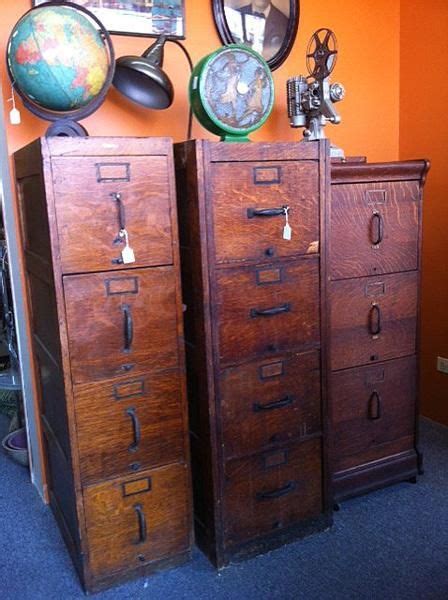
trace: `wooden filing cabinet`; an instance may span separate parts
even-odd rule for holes
[[[86,590],[93,591],[120,580],[179,563],[189,558],[191,543],[191,507],[182,320],[172,144],[167,138],[56,138],[40,138],[14,155],[37,377],[40,390],[40,409],[47,459],[50,502]],[[135,255],[135,262],[123,263],[124,237],[118,233],[125,228]]]
[[[327,527],[331,521],[327,489],[324,387],[322,373],[321,303],[324,266],[320,260],[321,205],[327,194],[327,144],[254,143],[242,144],[192,141],[175,145],[183,288],[186,306],[185,321],[196,533],[197,542],[217,567],[272,548],[301,535]],[[292,231],[291,240],[283,239],[286,206]]]
[[[360,162],[333,163],[331,169],[331,198],[327,206],[327,234],[329,342],[329,378],[330,449],[333,493],[336,501],[396,482],[415,479],[422,467],[422,458],[418,448],[417,416],[419,289],[420,282],[422,190],[429,165],[425,160],[371,164]]]

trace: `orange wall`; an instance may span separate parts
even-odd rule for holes
[[[289,128],[286,114],[285,87],[287,78],[304,72],[304,60],[306,45],[313,31],[321,26],[334,29],[338,39],[340,54],[334,77],[347,87],[347,98],[339,106],[344,122],[338,127],[328,126],[328,135],[350,155],[365,154],[372,160],[388,160],[398,158],[399,70],[399,0],[346,0],[342,3],[331,0],[301,0],[301,17],[297,39],[290,57],[274,74],[277,98],[274,110],[266,125],[252,136],[252,140],[290,140],[301,139],[301,132]],[[174,44],[166,44],[165,67],[175,85],[176,97],[172,107],[164,112],[149,111],[131,103],[113,89],[106,101],[98,111],[83,122],[91,135],[154,135],[171,136],[177,141],[185,138],[187,111],[186,89],[188,80],[187,66],[181,51]],[[221,45],[212,18],[212,0],[185,0],[187,37],[185,43],[195,62]],[[22,125],[13,127],[7,124],[8,143],[11,152],[44,133],[47,125],[22,109]],[[9,33],[17,20],[31,5],[31,0],[14,0],[14,2],[2,2],[2,17],[0,25],[0,55],[4,56],[5,48]],[[150,41],[140,38],[114,36],[113,41],[117,55],[141,53]],[[1,81],[5,98],[11,97],[3,62],[1,68]],[[197,122],[193,126],[193,137],[210,137]]]
[[[448,425],[448,375],[436,371],[436,356],[448,357],[448,182],[447,155],[448,125],[448,81],[446,75],[448,71],[448,0],[413,0],[401,0],[401,69],[400,92],[400,158],[423,157],[430,158],[432,165],[425,190],[424,207],[423,244],[422,325],[422,359],[421,404],[423,414]]]

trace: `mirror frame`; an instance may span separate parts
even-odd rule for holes
[[[300,0],[289,0],[290,8],[290,13],[288,21],[288,26],[284,40],[280,48],[272,58],[266,61],[272,71],[277,69],[286,59],[290,53],[296,37],[300,18]],[[224,0],[212,0],[214,21],[221,40],[225,45],[235,43],[230,30],[225,16],[224,7]]]

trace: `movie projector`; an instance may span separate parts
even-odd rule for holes
[[[291,127],[305,127],[303,134],[305,141],[317,140],[325,138],[324,128],[327,122],[339,124],[341,119],[334,107],[335,103],[343,99],[345,95],[345,90],[341,83],[330,83],[329,77],[335,66],[338,52],[336,37],[330,29],[323,28],[314,32],[309,42],[307,49],[306,61],[309,75],[290,78],[287,82],[287,91],[288,113]],[[344,158],[344,151],[331,145],[330,157]]]

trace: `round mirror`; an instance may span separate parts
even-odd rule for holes
[[[213,8],[215,23],[222,41],[225,45],[230,43],[245,44],[261,54],[267,62],[271,70],[278,68],[288,56],[294,42],[298,26],[300,13],[299,0],[213,0]]]

